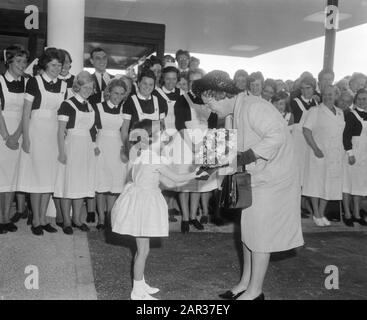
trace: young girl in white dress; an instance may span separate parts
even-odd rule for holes
[[[149,251],[149,242],[151,237],[167,237],[169,229],[168,222],[168,207],[159,187],[160,182],[166,183],[171,180],[172,184],[188,181],[208,174],[204,172],[197,176],[196,171],[180,175],[171,170],[168,166],[168,159],[160,155],[160,149],[162,146],[160,142],[160,123],[146,119],[136,123],[133,127],[134,130],[130,136],[130,141],[134,135],[141,138],[142,142],[136,144],[130,149],[129,164],[132,176],[132,181],[125,186],[124,190],[115,203],[111,213],[111,219],[112,231],[121,234],[130,235],[136,238],[137,250],[134,261],[133,273],[134,275],[134,283],[131,295],[131,300],[157,300],[150,295],[159,292],[159,289],[153,288],[146,284],[144,277],[145,264]]]

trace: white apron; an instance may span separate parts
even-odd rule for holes
[[[127,169],[127,165],[122,162],[120,158],[120,152],[122,144],[120,130],[123,121],[122,114],[110,114],[105,112],[102,104],[97,104],[101,121],[102,129],[98,131],[97,140],[97,145],[101,152],[96,161],[96,192],[103,193],[107,192],[116,193],[121,193],[126,182]]]
[[[21,121],[24,99],[24,93],[14,93],[9,91],[3,76],[0,76],[0,82],[4,99],[4,104],[2,114],[9,134],[12,135],[18,128]],[[18,150],[11,150],[6,145],[6,141],[1,139],[0,144],[0,192],[10,192],[14,191],[14,181],[16,173],[16,166],[19,156],[21,145],[21,138],[19,142],[20,146]]]
[[[303,125],[306,116],[308,112],[298,97],[294,99],[303,113],[299,123],[293,123],[292,134],[294,141],[295,154],[296,156],[295,160],[298,165],[299,170],[301,187],[303,186],[304,176],[305,164],[308,147],[308,145],[303,134]]]
[[[208,127],[208,119],[211,113],[210,109],[203,105],[195,104],[188,95],[184,92],[184,96],[190,107],[191,113],[191,121],[186,121],[185,125],[187,129],[183,130],[183,134],[188,136],[193,141],[199,144],[202,142],[203,138],[207,131]],[[208,180],[204,181],[200,180],[192,180],[177,188],[177,191],[184,192],[208,192],[218,188],[218,184],[217,173],[213,173]],[[176,145],[183,146],[183,152],[180,154],[184,164],[176,166],[180,174],[192,172],[199,165],[195,165],[193,156],[193,152],[187,144],[182,142],[181,135],[177,135]],[[177,163],[175,158],[173,162]]]
[[[172,132],[176,132],[177,131],[175,127],[175,119],[174,108],[176,101],[170,100],[169,98],[163,90],[164,89],[158,88],[156,90],[167,103],[168,109],[167,115],[164,120],[166,129],[170,131],[169,134]]]
[[[95,120],[95,113],[88,102],[88,106],[89,112],[82,112],[76,107],[72,101],[68,100],[67,101],[76,112],[75,125],[73,129],[68,129],[65,141],[66,155],[67,159],[65,165],[58,162],[57,175],[55,186],[55,191],[54,196],[60,198],[77,199],[87,197],[91,198],[95,196],[95,173],[96,157],[94,151],[94,144],[91,138],[90,132]]]
[[[343,170],[344,154],[345,154],[342,141],[345,124],[343,112],[336,107],[336,116],[324,105],[322,104],[311,112],[317,112],[317,123],[312,131],[313,138],[318,146],[324,154],[324,158],[317,158],[311,148],[312,147],[308,147],[304,176],[304,182],[302,194],[306,196],[321,198],[327,200],[342,200],[342,194]]]
[[[133,95],[132,98],[133,101],[138,114],[139,120],[140,121],[146,119],[153,120],[151,121],[160,120],[159,106],[158,102],[158,98],[152,95],[153,103],[154,107],[154,111],[152,114],[144,113],[142,109],[138,99],[136,95]]]
[[[362,131],[360,136],[352,136],[352,142],[353,150],[356,161],[353,165],[349,165],[348,160],[348,156],[346,155],[344,163],[343,191],[345,193],[362,196],[367,196],[367,121],[363,120],[355,110],[351,111],[360,122],[362,126]]]
[[[53,193],[55,185],[58,152],[57,139],[58,122],[57,119],[57,111],[64,100],[66,89],[66,82],[62,82],[61,89],[59,93],[48,92],[45,88],[41,76],[36,76],[36,78],[41,95],[41,103],[40,108],[32,111],[29,125],[30,153],[28,154],[21,150],[18,166],[18,175],[16,181],[16,190],[19,191],[33,193]]]

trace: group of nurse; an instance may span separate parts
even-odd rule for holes
[[[325,216],[328,200],[343,200],[344,214],[343,220],[346,225],[351,227],[356,223],[366,226],[367,222],[360,214],[360,207],[361,198],[367,196],[367,142],[365,129],[367,121],[367,91],[363,88],[355,93],[354,103],[347,111],[336,107],[338,92],[337,87],[332,85],[332,81],[323,81],[319,78],[321,91],[319,104],[314,100],[315,92],[315,82],[307,77],[300,82],[301,95],[291,101],[291,105],[295,123],[292,130],[299,169],[304,208],[308,208],[307,203],[310,199],[309,209],[312,213],[314,223],[320,227],[330,226],[330,222]],[[320,75],[326,77],[328,73],[324,72]],[[352,195],[353,201],[349,201]]]
[[[126,173],[126,165],[120,159],[120,150],[122,146],[120,131],[122,124],[121,102],[128,96],[130,87],[127,78],[113,79],[106,84],[101,93],[101,101],[90,103],[89,98],[97,94],[98,79],[84,70],[74,77],[69,74],[71,58],[66,51],[54,48],[47,48],[38,60],[37,75],[28,79],[23,78],[29,54],[19,46],[10,46],[5,53],[7,72],[0,77],[0,95],[1,99],[0,118],[0,133],[3,141],[0,145],[0,233],[13,232],[18,229],[10,218],[10,208],[15,192],[29,193],[32,212],[32,234],[41,235],[45,232],[53,233],[58,231],[47,220],[46,215],[52,195],[55,203],[58,224],[65,234],[73,234],[73,227],[88,232],[88,226],[81,220],[81,209],[85,197],[94,198],[96,193],[101,209],[97,228],[104,229],[104,212],[110,210],[116,197],[122,190]]]

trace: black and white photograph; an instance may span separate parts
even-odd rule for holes
[[[170,318],[185,316],[230,318],[239,307],[235,300],[367,300],[367,0],[0,0],[0,301],[41,300],[127,301],[122,307],[136,316]]]

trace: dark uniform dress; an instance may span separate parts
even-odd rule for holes
[[[355,107],[350,111],[346,111],[345,116],[345,128],[343,134],[343,144],[348,156],[354,156],[356,161],[353,165],[349,165],[348,158],[347,156],[344,163],[343,186],[343,192],[354,195],[363,196],[367,196],[367,178],[366,180],[367,172],[367,112],[359,108]]]
[[[313,107],[317,105],[316,101],[312,99],[307,100],[301,96],[293,99],[290,104],[291,110],[294,117],[294,123],[292,133],[294,140],[294,145],[297,163],[299,167],[299,174],[301,186],[303,186],[305,163],[307,155],[307,151],[309,147],[304,137],[303,132],[303,125],[306,116],[309,110]]]
[[[0,105],[2,113],[9,135],[12,135],[17,129],[21,121],[24,100],[25,84],[25,80],[22,76],[18,79],[14,79],[10,73],[7,71],[5,75],[0,75]],[[14,150],[9,149],[6,145],[6,141],[0,140],[0,193],[5,192],[11,192],[15,189],[14,182],[16,170],[16,165],[19,157],[20,149]]]
[[[67,83],[59,79],[52,80],[44,73],[29,79],[26,86],[25,100],[32,102],[31,115],[29,126],[30,151],[28,155],[22,149],[17,167],[16,191],[35,193],[53,193],[54,191],[58,159],[57,133],[58,129],[57,111],[67,94]]]
[[[123,118],[130,121],[130,126],[129,130],[131,129],[132,125],[139,121],[146,119],[155,120],[162,120],[166,117],[168,108],[166,101],[164,99],[153,94],[147,99],[146,99],[138,93],[129,96],[123,106]]]
[[[67,161],[65,165],[58,162],[57,176],[55,186],[55,197],[73,199],[77,199],[87,197],[94,197],[95,193],[95,180],[96,158],[94,151],[95,145],[89,130],[96,125],[96,115],[91,105],[85,101],[78,94],[62,103],[58,111],[58,120],[67,122],[66,126],[67,132],[65,140],[65,149]]]

